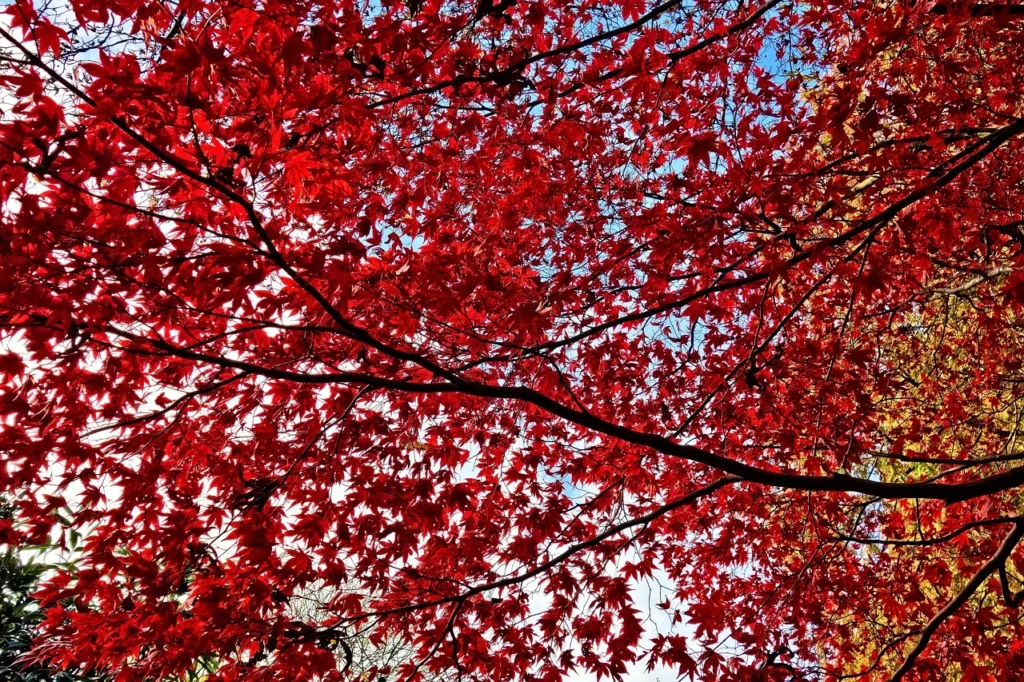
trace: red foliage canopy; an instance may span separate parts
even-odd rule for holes
[[[7,540],[65,542],[72,527],[86,532],[76,567],[54,574],[40,596],[50,605],[40,652],[65,665],[109,669],[122,681],[181,677],[203,662],[210,680],[344,680],[355,645],[400,640],[409,651],[394,679],[557,680],[575,670],[613,676],[662,664],[702,680],[862,679],[1010,679],[1024,662],[1018,598],[1024,475],[1015,438],[1024,376],[1023,26],[1014,7],[871,0],[730,1],[454,0],[17,0],[3,15],[0,141],[0,491],[17,495],[21,516]],[[302,616],[292,607],[313,589],[327,597]],[[657,581],[658,605],[640,599],[637,585]],[[675,628],[645,626],[645,618],[664,611]]]

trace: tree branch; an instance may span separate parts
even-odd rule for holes
[[[1011,532],[1007,535],[997,551],[975,574],[963,589],[936,614],[921,632],[918,642],[891,677],[888,682],[899,682],[909,672],[917,658],[926,650],[931,639],[940,626],[957,611],[1009,556],[1024,535],[1024,522],[1018,521]]]

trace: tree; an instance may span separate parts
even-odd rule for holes
[[[344,654],[356,641],[399,642],[409,650],[396,679],[557,680],[578,669],[619,678],[632,665],[666,664],[700,680],[860,679],[1009,679],[1020,666],[1021,456],[1005,419],[1021,401],[1022,209],[1022,25],[1018,6],[862,1],[679,2],[457,2],[18,0],[5,10],[0,137],[0,403],[1,491],[21,491],[17,540],[34,542],[70,531],[51,512],[72,503],[71,526],[89,526],[79,568],[54,574],[40,593],[52,663],[106,669],[122,680],[180,679],[208,660],[208,680],[358,678]],[[937,328],[947,313],[934,294],[973,290],[958,334],[932,348],[935,372],[908,367],[907,354],[922,352],[915,328]],[[646,634],[633,586],[656,575],[672,593],[660,606],[686,628]],[[313,615],[291,604],[311,589],[332,595]]]
[[[37,670],[23,670],[19,656],[29,651],[40,616],[30,596],[39,575],[38,567],[24,564],[19,559],[14,549],[9,549],[6,553],[0,556],[0,640],[4,644],[0,649],[0,671],[6,679],[22,679],[29,680],[42,679]],[[8,505],[0,509],[0,518],[10,519],[11,511]]]
[[[6,552],[0,555],[0,678],[8,682],[70,682],[81,681],[98,682],[102,680],[102,676],[71,670],[57,670],[47,667],[44,663],[32,660],[32,642],[39,634],[38,629],[42,619],[42,613],[36,600],[32,596],[47,565],[23,559],[21,548],[9,547]],[[7,502],[0,502],[0,521],[11,521],[14,508]]]
[[[361,679],[383,682],[396,678],[401,665],[409,661],[414,652],[401,638],[394,637],[380,640],[375,644],[366,636],[339,638],[335,643],[327,642],[328,646],[336,651],[337,665]],[[287,610],[288,617],[306,622],[321,623],[332,618],[331,605],[341,598],[351,598],[360,594],[358,585],[344,585],[339,589],[325,589],[315,583],[289,599]],[[444,679],[443,675],[436,679]]]
[[[1014,461],[1021,456],[1018,432],[1024,416],[1014,384],[990,384],[960,406],[953,420],[946,416],[949,411],[938,401],[951,390],[972,389],[979,349],[972,348],[978,317],[974,289],[988,284],[976,277],[955,288],[936,287],[923,305],[933,314],[918,314],[918,322],[907,320],[902,343],[890,349],[886,362],[905,378],[904,389],[885,401],[890,418],[880,424],[879,442],[888,444],[873,463],[882,475],[937,479],[949,474],[942,465],[922,452],[919,436],[914,443],[901,443],[905,429],[918,430],[923,411],[932,412],[933,425],[925,433],[931,450],[938,446],[957,455],[946,460],[946,464],[967,461]],[[943,511],[938,517],[923,518],[915,500],[891,500],[880,503],[888,534],[904,538],[898,545],[888,547],[879,556],[876,571],[901,571],[917,563],[927,552],[927,561],[942,564],[941,585],[961,587],[973,576],[965,571],[960,551],[950,551],[949,543],[970,544],[970,535],[983,532],[988,520],[960,524],[954,512]],[[998,622],[1018,619],[1014,594],[1021,582],[1017,561],[999,566],[999,580],[978,591],[965,606],[983,612],[988,625],[962,634],[973,638],[994,639],[990,649],[998,651],[1014,643]],[[886,630],[892,636],[890,617],[883,603],[877,603],[868,622],[852,613],[837,614],[851,633],[848,647],[863,643],[868,650],[862,660],[853,662],[848,673],[874,665],[877,658],[894,657],[894,652],[879,645],[889,640],[879,633]],[[944,671],[946,679],[988,679],[974,670],[990,673],[991,662],[982,656],[973,656]],[[930,602],[934,611],[942,608],[946,590],[936,590],[927,577],[904,586],[909,599]],[[1018,320],[1007,320],[1007,333],[1018,338],[1023,331]],[[1020,514],[1024,501],[1019,496],[1009,502]],[[863,538],[872,553],[875,538]],[[859,631],[866,626],[875,630],[870,637]],[[911,401],[918,406],[912,410],[905,409]]]
[[[1018,435],[1022,416],[1019,395],[1011,381],[979,384],[973,381],[983,349],[975,346],[977,325],[985,322],[986,314],[979,309],[977,291],[1006,285],[1011,268],[997,267],[985,272],[963,273],[956,286],[924,287],[916,310],[902,319],[900,339],[879,350],[881,361],[901,378],[901,388],[879,401],[880,420],[874,437],[882,449],[856,467],[859,475],[938,480],[956,470],[942,465],[961,465],[970,462],[1006,462],[1020,459]],[[846,536],[874,555],[878,546],[886,548],[873,557],[874,569],[894,579],[903,571],[913,572],[927,551],[926,562],[941,566],[911,582],[894,583],[897,603],[909,601],[924,604],[933,612],[941,611],[949,593],[958,593],[974,576],[958,551],[950,551],[949,542],[967,545],[971,540],[956,537],[983,532],[988,520],[958,524],[956,516],[944,510],[936,517],[923,517],[917,500],[876,500],[875,513],[883,518],[887,536],[902,538],[894,543],[885,538]],[[960,637],[993,640],[968,655],[946,663],[941,671],[944,680],[998,679],[1000,669],[983,654],[987,650],[1003,652],[1013,644],[1013,635],[998,625],[1002,620],[1017,621],[1015,590],[1021,579],[1011,560],[999,566],[1000,580],[979,588],[961,607],[984,615],[982,626],[961,630]],[[843,634],[831,646],[862,653],[860,658],[848,656],[844,672],[854,677],[868,669],[896,667],[902,654],[897,644],[905,639],[885,599],[867,605],[868,613],[851,613],[840,603],[831,617]],[[1022,329],[1013,310],[1004,310],[1005,333],[1017,343]],[[972,394],[950,411],[945,404],[957,391],[965,389]],[[882,57],[882,67],[901,78],[900,60]],[[955,457],[935,458],[927,452],[957,452]],[[823,647],[820,654],[829,661],[830,647]],[[929,446],[922,451],[920,441],[926,438]],[[913,434],[911,442],[903,441],[908,431]],[[1011,506],[1020,512],[1020,498]],[[875,182],[871,175],[863,183]]]

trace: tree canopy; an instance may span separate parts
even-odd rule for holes
[[[476,0],[13,0],[0,24],[0,492],[17,500],[17,517],[0,524],[5,543],[81,542],[80,560],[44,581],[41,636],[50,665],[132,680],[494,680],[559,680],[578,673],[615,678],[648,668],[700,680],[1009,680],[1024,663],[1021,617],[1024,456],[1018,435],[1024,386],[1024,22],[1021,7],[928,0]],[[400,651],[393,664],[352,665],[366,644]]]

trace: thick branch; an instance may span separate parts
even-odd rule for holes
[[[142,343],[149,344],[163,352],[127,348],[129,352],[165,354],[287,381],[311,384],[352,384],[420,394],[457,393],[485,398],[511,400],[528,404],[583,428],[627,442],[650,448],[665,455],[705,465],[750,482],[784,489],[829,492],[850,492],[890,499],[927,498],[953,503],[1001,492],[1024,484],[1024,465],[974,481],[953,484],[929,482],[893,483],[838,474],[819,476],[763,469],[690,445],[680,444],[664,436],[636,430],[575,409],[533,389],[523,386],[490,384],[465,380],[458,383],[442,382],[431,383],[382,377],[359,372],[308,373],[256,365],[248,362],[200,353],[177,347],[163,340],[138,336],[122,330],[110,329],[111,333]]]

